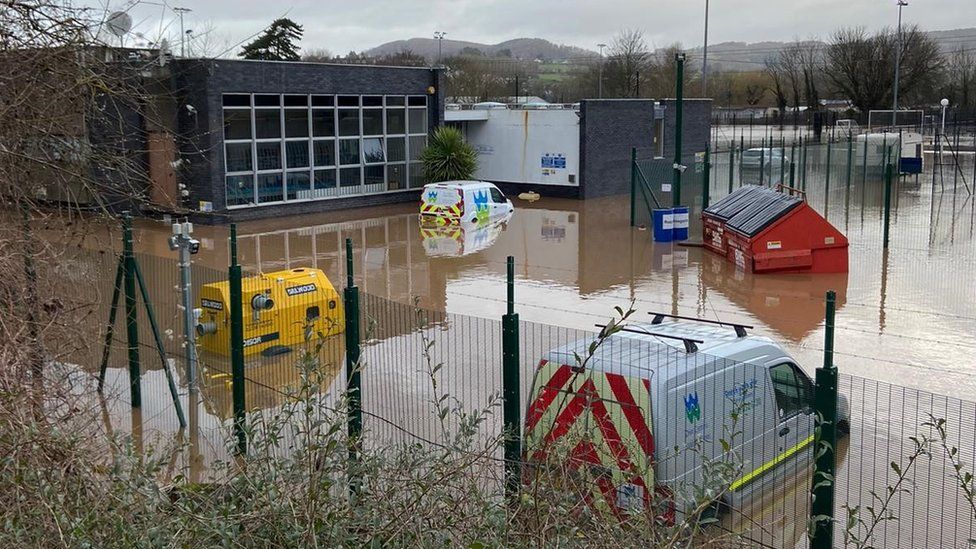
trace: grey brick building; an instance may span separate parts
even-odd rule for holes
[[[423,183],[419,155],[426,142],[428,131],[443,122],[443,75],[441,69],[260,61],[187,59],[172,62],[173,86],[178,105],[177,126],[177,175],[183,208],[216,214],[200,216],[218,221],[278,216],[412,200]]]

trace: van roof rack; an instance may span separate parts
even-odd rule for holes
[[[644,330],[638,330],[626,327],[621,327],[620,330],[632,333],[682,341],[684,343],[685,351],[688,353],[694,353],[698,351],[697,344],[704,344],[703,340],[692,339],[683,337],[666,334],[662,334]],[[595,324],[596,327],[605,328],[607,325],[599,324]]]
[[[734,328],[737,337],[744,337],[747,335],[746,330],[755,328],[753,326],[705,319],[654,312],[647,313],[653,315],[652,324],[661,324],[664,318],[671,318],[725,326],[730,326]]]

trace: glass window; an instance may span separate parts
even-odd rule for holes
[[[421,154],[426,144],[426,136],[414,136],[409,138],[409,156],[410,160],[419,160]]]
[[[280,142],[272,142],[268,143],[257,143],[257,166],[258,170],[273,170],[281,168],[281,157]]]
[[[285,133],[286,137],[308,137],[309,133],[308,126],[308,118],[309,112],[305,109],[287,109],[284,111],[285,123]]]
[[[385,161],[384,153],[381,138],[365,138],[363,141],[363,157],[365,163],[380,163]]]
[[[287,141],[285,145],[286,149],[286,164],[287,168],[292,168],[309,167],[309,143],[306,139],[299,141]]]
[[[318,137],[333,137],[335,134],[335,111],[332,109],[313,109],[312,114],[313,136]]]
[[[315,166],[335,166],[335,140],[319,140],[313,142],[313,153]]]
[[[280,201],[283,199],[283,182],[281,173],[275,173],[271,174],[258,174],[258,202],[261,203]]]
[[[340,169],[340,187],[352,187],[354,186],[358,187],[361,183],[360,168],[356,167],[354,168],[344,168]]]
[[[308,106],[309,97],[305,95],[284,95],[284,106],[289,107]]]
[[[338,106],[343,107],[359,107],[359,96],[338,96]]]
[[[225,190],[227,205],[230,206],[252,204],[254,200],[253,175],[235,175],[225,177]]]
[[[388,108],[386,111],[387,134],[402,134],[406,133],[405,126],[405,110],[401,108]]]
[[[338,112],[338,116],[339,136],[360,136],[359,119],[359,110],[349,109],[340,109]]]
[[[226,109],[223,111],[224,121],[224,140],[251,139],[251,111],[242,109]]]
[[[359,139],[345,139],[340,140],[339,151],[339,161],[341,165],[360,164],[359,148]]]
[[[250,99],[250,95],[244,94],[225,94],[223,97],[223,106],[228,107],[249,107],[251,104]]]
[[[280,106],[280,96],[276,94],[273,95],[269,94],[259,94],[254,96],[254,106],[258,107],[267,106]]]
[[[423,187],[424,181],[422,169],[422,165],[418,163],[411,163],[409,166],[409,178],[410,188],[418,188]]]
[[[364,169],[364,179],[366,185],[376,185],[385,183],[385,171],[383,165],[376,165],[374,166],[366,166]]]
[[[490,194],[493,202],[497,204],[505,204],[506,202],[505,196],[503,195],[499,189],[495,188],[490,188]]]
[[[409,109],[408,121],[409,133],[414,134],[427,133],[427,113],[426,109]]]
[[[383,109],[365,109],[362,111],[363,123],[363,135],[383,135]]]
[[[412,107],[416,106],[420,106],[424,107],[427,105],[426,96],[409,96],[408,99],[408,105]]]
[[[383,96],[362,96],[362,106],[366,107],[373,106],[383,106]]]
[[[315,189],[331,189],[336,187],[336,169],[327,169],[325,170],[315,170],[314,175],[314,181]]]
[[[783,363],[770,368],[770,376],[773,384],[777,405],[780,411],[780,420],[809,410],[813,400],[813,394],[812,385],[809,379],[791,363]]]
[[[386,105],[391,106],[403,106],[405,103],[405,98],[402,96],[386,96]]]
[[[254,111],[255,119],[255,131],[257,139],[276,138],[280,138],[281,134],[280,109],[258,109]]]
[[[225,143],[226,157],[226,172],[232,172],[251,171],[253,168],[252,164],[251,143]]]
[[[334,96],[327,96],[313,95],[311,98],[311,103],[313,107],[324,106],[334,106]]]
[[[387,164],[387,174],[388,190],[397,190],[406,188],[406,164]]]
[[[286,172],[287,182],[287,196],[288,200],[303,199],[311,198],[311,189],[309,172],[305,171],[300,171],[296,172]]]
[[[401,162],[406,160],[405,139],[404,137],[391,137],[387,139],[387,160],[390,162]]]

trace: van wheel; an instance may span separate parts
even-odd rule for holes
[[[708,520],[710,523],[713,519],[717,522],[724,513],[729,510],[728,504],[723,499],[719,499],[714,501],[702,511],[699,520]]]

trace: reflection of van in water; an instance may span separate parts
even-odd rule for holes
[[[484,223],[502,218],[514,211],[513,205],[495,185],[481,181],[449,181],[445,182],[428,184],[423,188],[420,206],[421,220],[436,223]]]
[[[507,213],[504,217],[484,223],[435,224],[427,222],[420,223],[420,232],[425,252],[428,257],[460,257],[479,252],[488,248],[494,243],[505,229],[513,213]]]
[[[768,338],[747,334],[745,326],[674,317],[676,321],[664,322],[670,315],[656,314],[651,323],[629,323],[625,330],[608,337],[581,369],[578,357],[585,357],[593,339],[583,339],[550,351],[542,357],[534,378],[524,429],[527,462],[568,472],[594,491],[586,498],[595,507],[618,514],[639,512],[651,508],[665,517],[692,509],[703,485],[713,486],[721,504],[739,509],[777,481],[812,462],[813,426],[813,382],[784,350]],[[703,464],[725,460],[733,463],[730,476],[706,479]],[[849,405],[842,395],[838,402],[839,431],[849,430]]]

